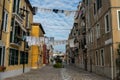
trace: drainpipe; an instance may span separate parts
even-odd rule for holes
[[[113,61],[114,63],[113,56],[113,50],[111,49],[113,49],[111,45],[110,49],[111,53],[111,76],[112,80],[114,79],[114,73],[113,75],[114,71],[114,66],[113,68],[114,64]]]
[[[0,41],[2,38],[2,32],[3,28],[4,16],[4,12],[5,4],[5,0],[3,2],[3,3],[2,16],[2,22],[0,32]]]

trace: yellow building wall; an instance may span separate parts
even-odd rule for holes
[[[13,6],[12,8],[13,4],[13,0],[5,0],[6,2],[5,10],[6,9],[7,10],[9,14],[8,15],[8,23],[7,32],[4,32],[3,30],[2,39],[6,46],[6,50],[5,53],[6,51],[5,61],[6,71],[13,70],[18,70],[23,68],[23,64],[20,64],[20,52],[18,54],[18,65],[9,65],[9,55],[10,51],[9,53],[10,48],[17,49],[18,49],[18,51],[24,51],[24,43],[22,40],[22,44],[18,47],[17,48],[14,44],[14,46],[10,46],[10,36],[11,24],[12,12]],[[28,60],[28,64],[25,64],[25,68],[30,67],[31,67],[31,51],[30,50],[28,51],[29,55]],[[27,5],[27,9],[30,11],[29,16],[30,14],[29,19],[30,23],[34,22],[33,21],[33,15],[28,6]],[[23,5],[26,6],[26,2],[23,0],[21,0],[20,4],[20,8],[24,7],[23,6]],[[25,28],[25,24],[26,22],[25,21],[27,20],[23,19],[23,24]],[[0,8],[1,9],[1,5]],[[1,13],[0,14],[1,17]],[[0,11],[1,12],[1,10]]]
[[[43,50],[42,46],[41,46],[33,45],[35,46],[31,46],[32,60],[31,58],[32,68],[38,68],[42,66],[43,62],[43,56],[42,52],[43,54]],[[32,28],[31,32],[31,36],[38,37],[43,37],[43,35],[42,31],[39,26],[40,25],[33,25]]]
[[[31,62],[32,68],[37,68],[38,66],[38,61],[39,51],[38,46],[31,46],[31,51],[32,49],[31,53],[32,51],[32,57]],[[34,26],[36,25],[32,26],[31,35],[31,36],[38,37],[39,37],[39,26]]]
[[[32,46],[31,50],[32,48],[32,67],[34,68],[38,67],[38,61],[39,53],[38,46]]]
[[[8,56],[9,52],[9,39],[10,35],[9,37],[10,32],[11,18],[12,13],[11,15],[12,7],[12,0],[8,1],[9,0],[5,0],[5,9],[7,10],[8,14],[8,20],[7,31],[5,32],[6,31],[2,31],[2,40],[5,45],[6,49],[5,50],[6,53],[5,56],[6,54],[5,59],[5,65],[7,70],[5,71],[9,70],[8,62],[9,60],[9,56],[8,58],[9,54]],[[1,11],[2,13],[2,10],[0,10]],[[0,14],[3,15],[1,13]],[[2,1],[3,1],[4,0],[2,0]],[[3,4],[2,3],[2,5],[3,5]],[[2,20],[2,17],[1,18]]]

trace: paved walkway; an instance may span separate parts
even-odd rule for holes
[[[54,68],[51,66],[46,66],[40,69],[35,70],[31,70],[30,72],[17,76],[9,78],[3,79],[6,80],[109,80],[109,79],[96,75],[95,74],[84,71],[77,68],[75,68],[71,66],[59,69]]]

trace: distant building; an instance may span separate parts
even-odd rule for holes
[[[43,66],[44,62],[45,64],[45,59],[44,58],[46,54],[46,52],[45,43],[43,42],[42,44],[38,46],[39,45],[32,45],[31,48],[31,62],[32,68],[36,68],[34,69],[39,68],[42,66]],[[45,33],[41,24],[39,23],[33,23],[32,26],[31,32],[31,36],[34,37],[38,38],[43,37],[44,39],[44,35]]]
[[[53,51],[54,49],[52,45],[49,45],[47,46],[48,52],[49,64],[52,64],[53,62],[53,56],[54,52]]]

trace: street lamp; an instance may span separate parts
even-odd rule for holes
[[[25,24],[27,31],[25,35],[26,36],[28,36],[28,32],[29,28],[27,28],[28,26],[27,22],[28,24],[28,16],[29,12],[26,8],[25,10],[25,7],[22,8],[20,8],[21,13],[21,17],[24,17],[22,18],[26,17],[26,22]],[[26,42],[24,38],[23,42],[24,40],[24,50],[23,63],[23,74],[25,70],[25,53],[26,49],[25,51],[26,47]],[[25,15],[26,12],[26,16]],[[25,12],[25,13],[24,14],[24,12]]]

